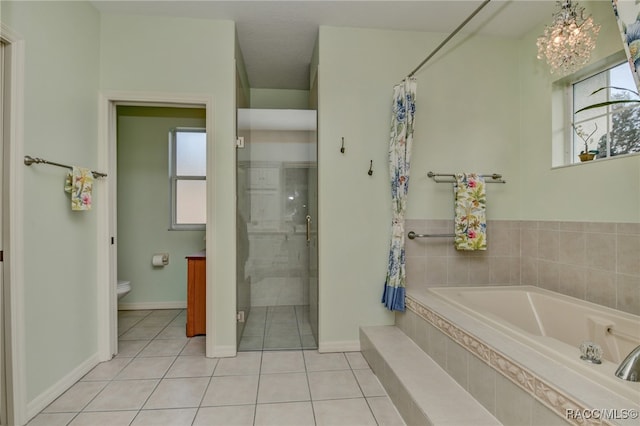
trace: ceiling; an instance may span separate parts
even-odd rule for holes
[[[92,0],[95,7],[105,13],[150,15],[232,20],[236,22],[238,38],[245,62],[251,88],[288,89],[309,89],[309,67],[312,53],[320,25],[357,27],[396,30],[442,32],[444,37],[450,33],[481,4],[480,0],[473,1],[459,0],[437,1],[433,0],[395,1],[311,1],[274,1],[163,0]],[[518,38],[524,35],[543,20],[549,20],[555,8],[555,2],[547,0],[528,1],[522,0],[494,0],[485,7],[467,25],[462,32]],[[424,58],[416,58],[416,64]]]

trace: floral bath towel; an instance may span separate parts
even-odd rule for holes
[[[65,191],[71,194],[71,207],[73,211],[82,211],[91,209],[92,196],[93,178],[92,172],[88,169],[74,166],[71,172],[67,174],[65,182]]]
[[[486,206],[485,182],[483,177],[474,173],[462,173],[455,175],[455,216],[454,220],[455,234],[455,246],[457,250],[487,250],[486,229],[486,216],[485,212]]]

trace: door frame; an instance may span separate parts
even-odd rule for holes
[[[117,141],[117,105],[168,107],[196,107],[205,109],[207,140],[207,223],[213,224],[214,210],[214,156],[213,97],[195,94],[127,91],[100,91],[98,98],[98,167],[107,171],[108,176],[105,180],[105,189],[94,195],[97,212],[98,249],[97,254],[98,329],[98,355],[101,361],[109,360],[118,352],[117,317]],[[213,353],[215,334],[213,308],[210,302],[213,298],[214,287],[213,282],[214,274],[207,274],[206,290],[207,294],[206,326],[208,331],[205,344],[207,354]],[[214,253],[214,226],[206,226],[206,248],[208,253]],[[213,270],[214,257],[210,255],[207,259],[207,270]]]
[[[2,313],[4,344],[4,364],[0,368],[4,368],[6,392],[6,420],[8,424],[23,424],[27,422],[25,348],[24,293],[23,202],[24,187],[22,170],[17,166],[23,162],[24,150],[24,59],[25,43],[22,37],[0,21],[0,38],[5,45],[6,52],[5,75],[7,86],[4,115],[8,118],[3,124],[4,130],[2,148],[4,152],[2,200],[4,212],[3,217],[3,248],[4,252]]]

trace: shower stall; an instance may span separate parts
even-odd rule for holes
[[[309,349],[317,348],[317,212],[317,159],[316,110],[280,110],[238,109],[237,189],[237,249],[238,351],[263,350]]]

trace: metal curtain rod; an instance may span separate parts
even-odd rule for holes
[[[488,178],[493,180],[488,181],[488,183],[506,183],[506,181],[502,179],[502,175],[497,173],[493,173],[491,174],[484,174],[478,175],[484,178]],[[439,183],[444,183],[455,182],[450,180],[438,180],[434,178],[438,177],[442,177],[442,176],[454,178],[455,180],[455,174],[446,174],[434,173],[430,171],[427,173],[427,177],[432,178]]]
[[[483,8],[491,1],[489,0],[485,0],[477,9],[462,22],[459,26],[432,51],[415,69],[408,74],[408,77],[411,77],[425,64],[452,38]]]
[[[36,158],[26,155],[24,158],[24,164],[28,166],[34,164],[38,164],[42,163],[52,165],[69,169],[73,169],[73,167],[68,165],[63,164],[46,160],[41,158]],[[91,172],[94,178],[102,178],[107,177],[107,174],[98,172],[92,170]]]

